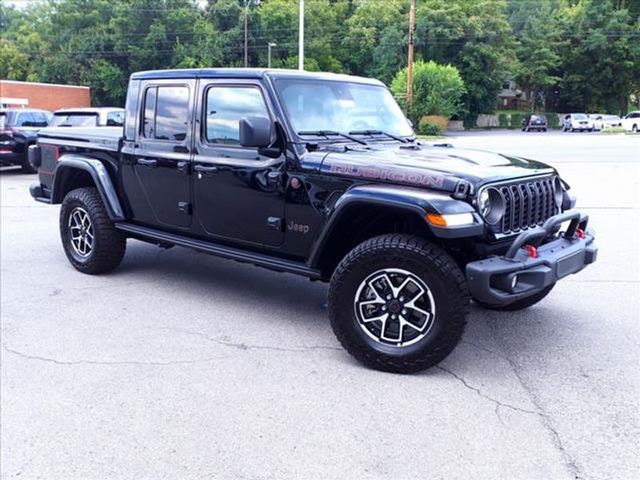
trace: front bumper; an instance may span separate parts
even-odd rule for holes
[[[472,297],[480,302],[492,305],[503,306],[535,294],[568,275],[576,273],[597,259],[597,248],[594,242],[594,233],[587,229],[588,217],[576,211],[556,215],[548,219],[542,226],[527,230],[518,235],[504,256],[494,256],[467,264],[466,275]],[[528,250],[523,248],[530,245],[536,247],[537,257],[530,257]],[[567,231],[555,234],[561,224],[570,221]],[[550,237],[554,239],[541,244]]]

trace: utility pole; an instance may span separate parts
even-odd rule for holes
[[[304,70],[304,0],[299,0],[299,48],[298,54],[299,58],[298,67],[299,70]]]
[[[268,68],[271,68],[272,49],[272,47],[278,46],[276,45],[278,44],[271,42],[269,42],[268,45]]]
[[[409,117],[412,108],[413,94],[413,59],[414,41],[415,19],[415,0],[410,0],[409,23],[408,55],[407,77],[406,112]]]
[[[244,0],[244,68],[248,67],[248,0]]]

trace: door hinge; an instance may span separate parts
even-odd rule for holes
[[[282,218],[276,217],[268,217],[267,222],[269,230],[270,229],[282,232]]]
[[[186,202],[178,202],[178,208],[180,212],[190,215],[192,213],[191,204],[192,203]]]

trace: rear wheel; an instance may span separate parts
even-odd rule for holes
[[[60,214],[60,232],[64,251],[71,264],[78,270],[84,273],[91,274],[105,273],[114,269],[120,264],[124,255],[126,246],[126,238],[123,233],[115,229],[114,225],[109,218],[106,209],[96,188],[79,188],[68,193],[62,203]]]
[[[469,302],[469,296],[464,276],[455,262],[444,250],[418,237],[394,234],[372,238],[359,245],[344,258],[332,276],[328,297],[329,313],[333,330],[343,347],[359,361],[372,368],[401,373],[416,372],[433,366],[442,360],[455,348],[463,333]]]
[[[546,297],[551,291],[556,284],[551,284],[538,293],[529,297],[522,299],[510,304],[502,306],[499,306],[487,304],[474,299],[474,302],[483,308],[491,310],[502,311],[515,311],[527,308],[536,304]]]

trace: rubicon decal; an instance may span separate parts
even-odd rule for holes
[[[335,164],[330,166],[329,172],[335,174],[361,178],[385,180],[396,182],[405,183],[442,188],[445,180],[443,176],[430,174],[422,172],[411,172],[365,166],[341,165]]]

